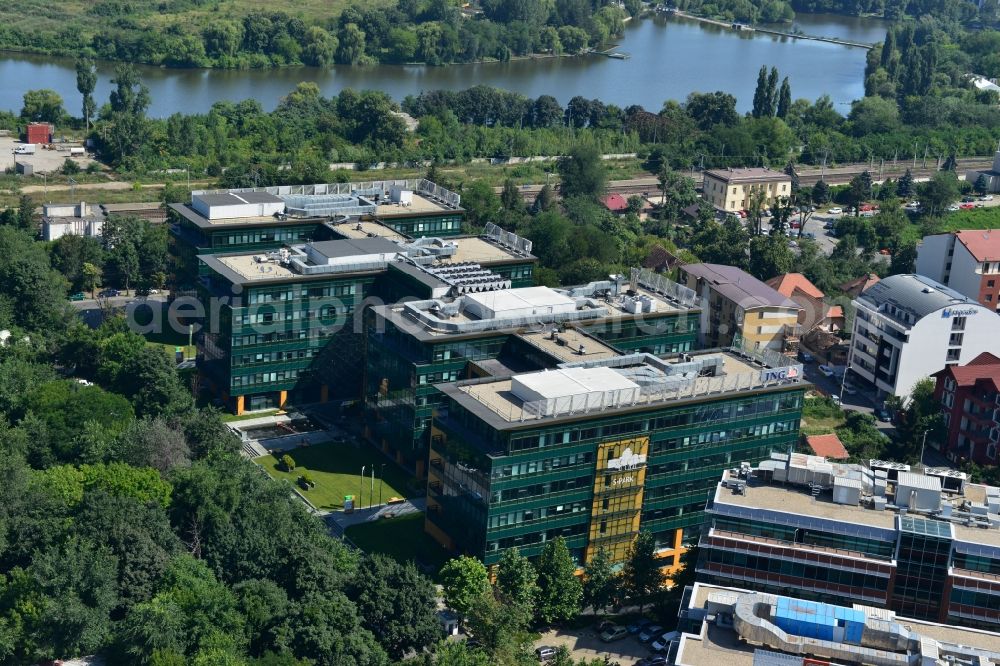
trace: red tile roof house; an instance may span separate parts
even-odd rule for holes
[[[621,194],[610,194],[600,198],[601,203],[610,211],[617,214],[625,214],[628,210],[628,202]]]
[[[802,309],[799,313],[799,324],[805,332],[817,327],[833,332],[844,328],[844,316],[842,308],[829,306],[824,302],[825,294],[814,285],[802,273],[787,273],[773,278],[767,281],[767,285],[798,304]]]
[[[881,280],[876,274],[872,273],[860,277],[841,285],[840,290],[846,293],[851,299],[856,298],[864,291],[871,286],[879,282]]]
[[[805,439],[808,446],[815,455],[824,457],[833,460],[845,460],[849,458],[849,454],[839,438],[834,432],[830,434],[807,436]]]
[[[935,398],[941,405],[948,433],[946,442],[927,442],[932,445],[938,445],[943,453],[952,461],[971,460],[980,465],[997,465],[1000,434],[1000,416],[998,408],[1000,397],[1000,358],[985,351],[964,366],[952,365],[932,375],[936,379]]]

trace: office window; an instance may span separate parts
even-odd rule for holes
[[[993,296],[991,295],[986,295],[985,299],[987,303],[988,302],[992,302],[993,300]]]
[[[960,349],[948,349],[946,358],[946,362],[958,361],[960,357],[961,351]]]
[[[952,331],[964,331],[965,326],[966,322],[966,317],[954,317],[952,321]]]
[[[955,347],[957,346],[961,346],[963,341],[964,335],[963,333],[951,333],[949,341],[949,346]]]
[[[990,287],[994,287],[995,285],[995,280],[988,280],[987,282],[987,286]]]

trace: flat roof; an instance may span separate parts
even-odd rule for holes
[[[915,274],[898,274],[884,278],[866,289],[857,297],[857,301],[867,305],[894,319],[900,318],[891,315],[882,308],[887,305],[892,305],[914,315],[917,320],[946,307],[958,306],[982,309],[978,302],[928,277]]]
[[[612,369],[607,367],[575,367],[571,368],[560,368],[516,375],[516,380],[527,389],[546,399],[558,398],[576,395],[587,392],[606,391],[638,388],[638,385]]]
[[[377,237],[371,238],[332,240],[312,242],[307,245],[328,258],[340,258],[361,255],[398,253],[401,249],[397,243],[384,238]]]
[[[715,503],[755,509],[767,510],[802,516],[811,516],[854,525],[866,525],[895,531],[897,513],[891,509],[877,510],[858,505],[836,504],[826,493],[814,498],[810,495],[808,486],[759,484],[748,485],[745,494],[734,494],[720,484],[715,495]],[[958,522],[952,522],[956,538],[961,541],[1000,547],[1000,529],[984,529],[966,526]],[[967,484],[965,497],[975,502],[982,502],[985,497],[984,487],[976,484]],[[921,513],[908,514],[923,518]]]
[[[376,221],[366,220],[351,220],[341,223],[331,223],[327,225],[334,232],[346,238],[356,239],[374,237],[379,237],[402,243],[408,240],[406,236],[387,226]]]
[[[167,206],[182,217],[196,226],[203,229],[250,226],[291,226],[299,224],[319,224],[326,221],[326,217],[319,216],[313,217],[288,217],[281,219],[272,215],[231,218],[223,218],[211,220],[207,218],[186,203],[172,203]]]
[[[413,192],[411,202],[407,205],[402,204],[390,201],[380,201],[376,207],[375,214],[378,217],[390,218],[424,213],[437,212],[452,210],[456,210],[432,198],[423,195],[417,192]]]
[[[511,377],[490,378],[442,384],[438,388],[466,409],[499,431],[526,425],[535,425],[561,419],[597,418],[606,417],[610,410],[561,412],[540,414],[526,402],[514,394]],[[668,366],[721,356],[723,376],[719,377],[699,377],[692,388],[679,389],[671,396],[668,388],[663,389],[667,393],[655,394],[646,391],[633,405],[614,407],[615,412],[662,408],[667,405],[701,399],[709,395],[716,397],[722,393],[742,393],[770,388],[762,385],[750,388],[751,383],[742,378],[749,376],[751,381],[758,376],[763,367],[732,352],[719,350],[686,354],[669,360],[655,359],[658,363]],[[620,370],[626,376],[640,374],[645,370],[653,374],[660,371],[639,359],[650,357],[642,354],[630,354],[600,361]],[[605,386],[595,390],[614,390],[614,386]],[[796,380],[795,387],[803,386],[804,382]],[[519,378],[527,375],[515,375]]]
[[[454,242],[457,246],[457,251],[453,256],[439,263],[445,265],[452,262],[459,263],[478,263],[484,265],[515,260],[534,261],[534,256],[517,254],[484,238],[475,236],[446,238],[447,242]]]
[[[562,362],[570,362],[585,361],[609,358],[622,355],[619,351],[596,338],[571,327],[567,327],[554,336],[550,331],[533,331],[518,333],[517,338]],[[581,346],[584,351],[580,353]]]
[[[479,293],[467,294],[465,299],[481,307],[492,311],[497,315],[502,316],[505,312],[531,308],[566,307],[575,306],[574,300],[548,287],[540,286],[515,289],[501,290]]]
[[[762,650],[787,654],[775,649],[743,641],[732,626],[721,627],[704,619],[697,633],[684,633],[674,663],[680,666],[754,666],[754,651]],[[922,636],[946,643],[971,647],[1000,654],[1000,634],[984,630],[945,625],[895,615],[893,621]],[[713,585],[697,582],[692,589],[687,611],[705,611],[711,598],[730,600],[734,601],[742,595],[755,593],[748,590]],[[865,615],[875,618],[879,617],[879,609],[870,609]],[[791,664],[800,664],[803,659],[803,655],[795,655]],[[1000,660],[994,659],[985,663],[1000,664]]]

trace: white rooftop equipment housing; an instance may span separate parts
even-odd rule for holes
[[[897,507],[926,511],[938,511],[941,507],[941,482],[940,478],[909,472],[900,472],[897,480],[895,502]]]
[[[537,372],[514,376],[511,381],[511,392],[525,403],[535,403],[540,413],[547,415],[600,408],[608,408],[631,403],[637,400],[640,394],[640,386],[609,367],[580,368],[576,367]]]
[[[482,319],[525,317],[572,312],[576,311],[576,301],[547,287],[527,287],[518,289],[469,294],[464,297],[464,308],[467,313]]]

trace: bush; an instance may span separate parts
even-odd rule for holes
[[[281,459],[281,464],[285,472],[290,472],[294,470],[296,465],[293,459],[289,454],[284,454]]]
[[[315,487],[315,483],[309,474],[305,473],[299,477],[297,481],[298,485],[304,490],[308,490]]]
[[[79,173],[81,169],[78,163],[71,159],[72,158],[67,157],[64,162],[62,168],[63,174],[68,175],[74,175]]]

